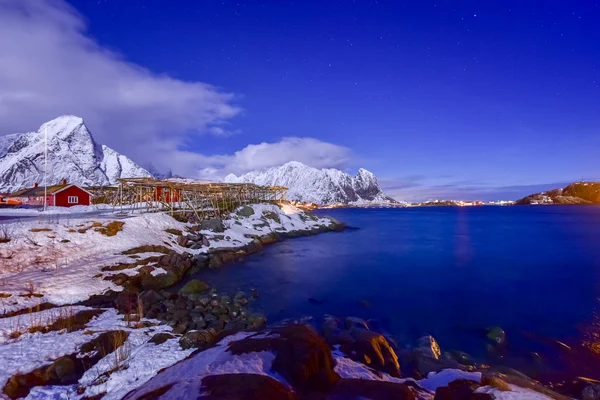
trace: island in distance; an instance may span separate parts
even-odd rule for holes
[[[516,204],[521,205],[552,204],[600,204],[600,182],[576,182],[565,187],[544,192],[533,194],[525,197],[517,201]]]

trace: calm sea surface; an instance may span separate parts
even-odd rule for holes
[[[270,321],[309,315],[356,316],[377,321],[378,327],[391,333],[402,343],[407,343],[424,334],[433,334],[444,350],[459,349],[477,356],[485,353],[485,344],[478,340],[483,328],[497,326],[504,328],[512,347],[533,352],[531,337],[553,338],[568,343],[580,343],[598,333],[598,312],[600,292],[600,206],[516,206],[506,207],[379,209],[341,209],[317,211],[322,215],[329,215],[359,229],[289,240],[266,247],[262,253],[248,257],[244,262],[200,273],[198,277],[223,291],[258,289],[260,298],[253,307],[265,313]]]

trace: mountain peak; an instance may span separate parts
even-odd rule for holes
[[[0,192],[10,192],[29,187],[43,179],[44,173],[44,154],[46,146],[48,153],[47,161],[48,167],[47,172],[48,184],[57,183],[64,178],[72,183],[84,186],[102,186],[116,183],[118,178],[151,176],[152,175],[125,156],[106,146],[98,145],[80,117],[69,115],[65,115],[42,124],[38,131],[4,136],[0,138]],[[46,133],[48,137],[47,147],[45,143]]]
[[[282,167],[286,167],[301,168],[307,168],[308,166],[300,162],[296,161],[290,161],[282,165]]]
[[[68,135],[80,127],[85,126],[83,119],[79,117],[72,115],[63,115],[45,123],[41,125],[38,131],[40,133],[45,134],[47,129],[48,136],[59,136],[63,137]],[[87,126],[85,129],[87,130]]]
[[[356,176],[360,176],[375,177],[375,175],[371,172],[368,170],[363,168],[359,168],[359,169]]]
[[[292,161],[277,167],[273,167],[263,171],[252,171],[238,177],[230,173],[223,181],[234,183],[254,183],[260,185],[284,186],[288,188],[287,199],[292,200],[323,205],[342,203],[385,203],[394,202],[392,198],[387,197],[378,185],[377,180],[372,173],[364,169],[360,169],[355,177],[336,169],[319,169],[307,166],[297,161]]]

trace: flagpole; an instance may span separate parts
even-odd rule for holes
[[[48,210],[47,209],[47,127],[45,127],[45,139],[44,160],[44,211]]]

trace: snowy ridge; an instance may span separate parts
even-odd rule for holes
[[[99,186],[117,183],[117,178],[151,176],[150,173],[125,156],[106,146],[97,144],[81,118],[74,116],[61,116],[42,125],[38,131],[4,136],[0,138],[0,192],[12,192],[23,188],[32,187],[34,183],[43,181],[44,169],[44,139],[46,131],[48,136],[48,184],[56,184],[65,178],[68,182],[84,186]]]
[[[376,203],[387,203],[396,201],[386,195],[379,186],[377,179],[371,172],[361,168],[355,177],[336,169],[318,169],[307,166],[299,162],[292,161],[277,167],[273,167],[263,171],[253,171],[240,176],[229,174],[223,181],[231,183],[254,183],[260,185],[283,186],[289,188],[287,196],[288,200],[325,205],[342,203],[347,204]]]

